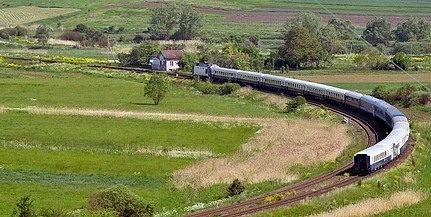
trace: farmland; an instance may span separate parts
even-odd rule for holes
[[[79,9],[54,8],[43,8],[32,6],[19,6],[21,7],[7,8],[0,9],[0,27],[6,27],[27,24],[36,21],[45,19],[59,16],[79,11]]]
[[[231,95],[203,95],[188,82],[173,80],[174,90],[156,107],[149,98],[143,98],[143,86],[148,77],[123,71],[90,69],[79,65],[88,63],[84,57],[95,58],[103,65],[111,57],[106,48],[93,47],[76,49],[71,46],[54,46],[25,48],[27,44],[38,45],[30,38],[12,38],[1,50],[2,54],[24,53],[29,56],[40,55],[48,59],[62,58],[66,63],[55,64],[10,62],[0,57],[0,163],[0,216],[10,216],[18,200],[25,195],[31,195],[36,210],[52,208],[72,213],[85,208],[90,197],[111,186],[122,184],[155,207],[156,213],[162,216],[175,216],[201,208],[230,203],[284,186],[329,170],[351,159],[352,154],[364,147],[364,136],[352,125],[340,125],[341,118],[329,114],[322,119],[316,118],[320,108],[308,109],[305,114],[289,114],[284,111],[288,99],[281,95],[261,93],[245,87]],[[431,168],[429,168],[431,131],[429,106],[418,108],[400,108],[412,122],[412,135],[416,143],[414,152],[404,164],[393,170],[345,189],[340,189],[319,199],[307,200],[294,206],[258,214],[256,216],[303,216],[324,213],[330,216],[349,213],[385,216],[424,216],[430,213],[431,198],[429,194]],[[162,1],[130,1],[110,0],[90,1],[86,0],[68,1],[46,0],[35,1],[21,0],[3,0],[0,4],[0,27],[23,25],[33,31],[35,26],[45,24],[51,28],[53,37],[81,23],[101,29],[111,26],[125,27],[124,33],[115,33],[113,37],[129,37],[145,32],[149,22],[149,9],[163,5]],[[273,0],[253,1],[231,0],[209,0],[204,7],[201,0],[187,0],[198,10],[204,13],[204,31],[211,34],[258,34],[264,44],[279,43],[283,23],[298,12],[306,10],[316,12],[325,22],[333,16],[313,0]],[[429,57],[428,61],[418,62],[419,71],[380,71],[357,69],[352,62],[336,59],[333,66],[321,69],[290,70],[285,76],[327,84],[368,94],[377,86],[381,84],[396,88],[408,84],[431,84]],[[346,4],[343,0],[319,2],[336,16],[352,21],[359,30],[375,15],[383,16],[393,25],[409,16],[425,17],[428,21],[431,9],[424,0],[410,2],[397,0],[359,1]],[[240,196],[225,198],[226,187],[237,177],[246,184],[246,191]],[[122,42],[112,47],[115,52],[128,51],[134,45]],[[368,210],[354,208],[368,206]],[[375,203],[384,204],[379,209]]]

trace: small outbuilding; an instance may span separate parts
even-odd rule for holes
[[[180,68],[178,64],[183,52],[182,50],[162,50],[157,54],[151,57],[150,61],[151,67],[151,69],[157,70],[168,71],[174,71]]]

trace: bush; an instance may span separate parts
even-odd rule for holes
[[[152,216],[154,212],[153,208],[149,205],[144,202],[143,199],[134,194],[126,187],[122,185],[118,185],[110,188],[94,195],[90,199],[87,206],[88,210],[113,210],[118,212],[118,216]]]
[[[298,108],[302,107],[306,102],[305,98],[302,96],[297,96],[292,100],[286,103],[286,108],[287,112],[293,112],[298,110]]]
[[[238,179],[235,179],[228,187],[226,190],[226,197],[230,197],[241,194],[245,189],[245,188],[242,184]]]
[[[431,95],[429,92],[423,91],[419,91],[411,94],[409,101],[408,106],[415,105],[431,105]]]
[[[197,82],[193,84],[193,87],[197,89],[199,91],[204,94],[210,94],[227,95],[232,93],[240,89],[240,85],[235,83],[225,83],[220,85],[214,84],[208,81],[206,82],[197,81]]]
[[[225,83],[219,86],[219,94],[222,95],[227,95],[232,93],[240,89],[240,85],[236,83]]]
[[[388,88],[386,88],[388,87],[383,85],[379,85],[374,89],[373,90],[371,95],[373,96],[373,97],[381,99],[386,101],[388,98],[388,96],[390,92]]]
[[[409,56],[402,52],[397,52],[393,58],[392,59],[393,63],[400,67],[401,69],[406,70],[409,68],[410,64],[410,60]]]
[[[14,210],[11,216],[14,217],[14,216],[23,217],[33,217],[37,216],[34,210],[33,209],[33,201],[29,195],[23,197],[17,202],[16,206],[17,206]]]

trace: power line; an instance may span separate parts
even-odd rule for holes
[[[381,55],[385,57],[385,55],[379,50],[373,46],[367,41],[359,35],[352,29],[347,25],[346,25],[345,21],[339,18],[332,12],[319,2],[319,0],[313,0],[328,13],[332,15],[332,17],[339,19],[348,30],[352,33],[360,40],[361,40],[373,49],[375,50]],[[391,63],[398,69],[415,81],[415,82],[419,84],[429,92],[431,93],[431,89],[429,88],[424,84],[418,80],[413,76],[394,62],[388,57],[386,57],[390,63]]]

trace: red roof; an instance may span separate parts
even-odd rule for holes
[[[159,52],[164,56],[165,59],[178,60],[179,60],[182,55],[182,50],[163,50]]]

